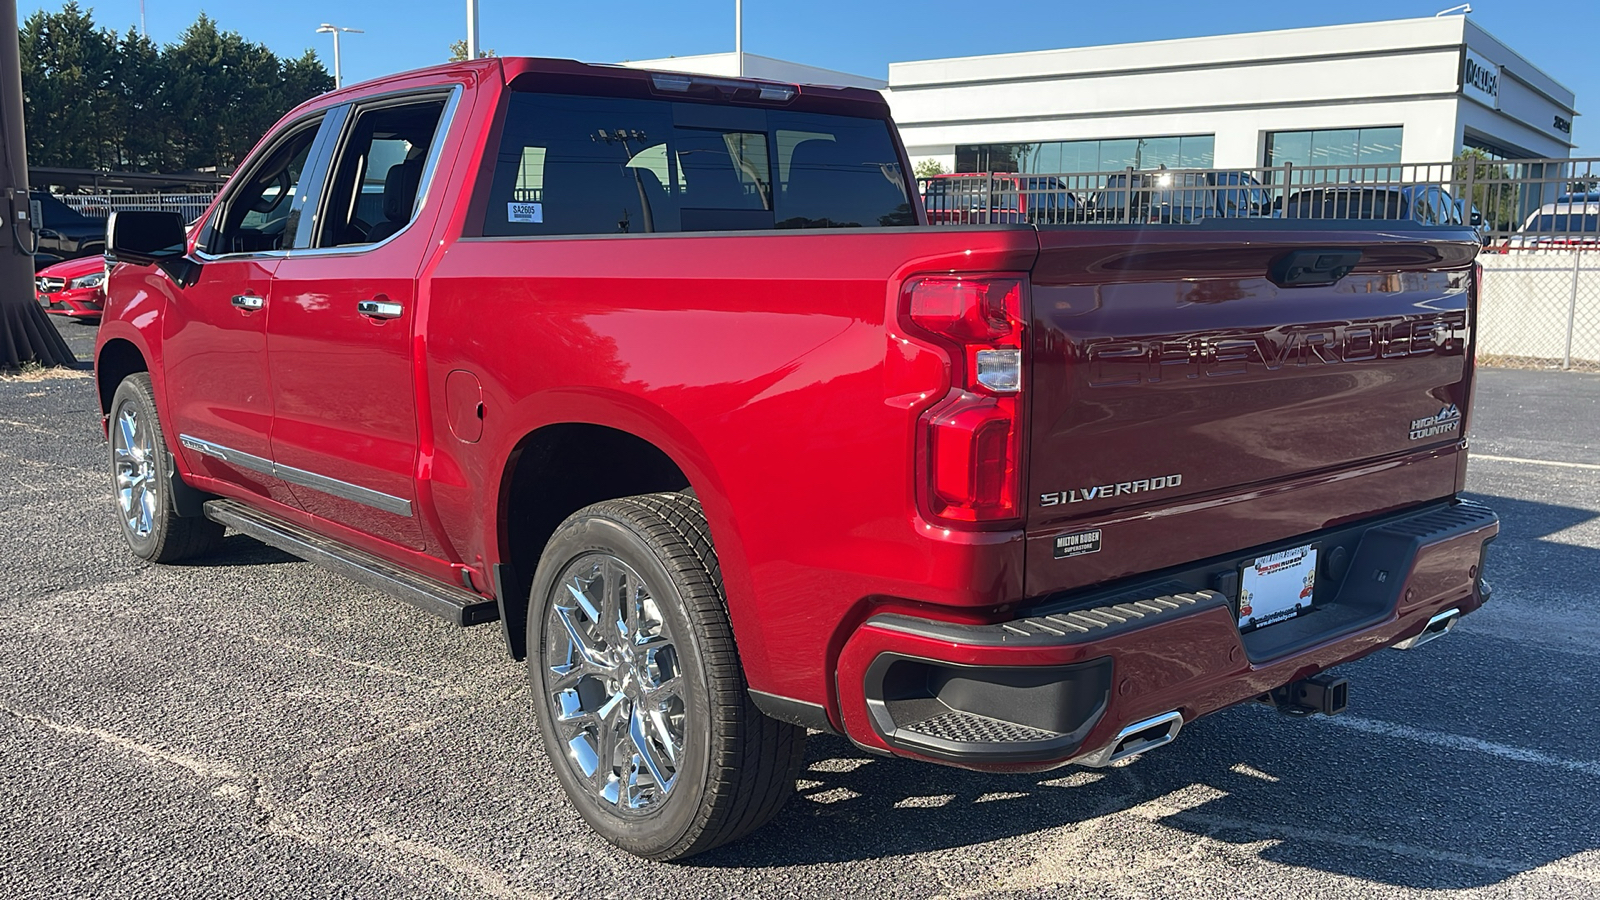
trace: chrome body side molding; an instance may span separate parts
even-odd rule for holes
[[[313,472],[276,463],[271,460],[187,435],[180,435],[179,440],[183,447],[223,461],[235,466],[275,477],[294,485],[308,488],[397,515],[408,517],[413,515],[411,501]]]

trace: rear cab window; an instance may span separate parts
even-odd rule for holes
[[[886,120],[673,101],[519,92],[511,95],[496,155],[482,233],[486,236],[594,235],[719,231],[910,226],[917,224],[896,147]]]

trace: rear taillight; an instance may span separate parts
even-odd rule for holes
[[[1026,280],[1016,275],[920,277],[907,283],[902,296],[903,309],[910,323],[947,349],[950,365],[950,390],[921,416],[918,425],[921,448],[919,474],[923,502],[928,514],[949,524],[996,527],[1014,524],[1021,516],[1024,415],[1023,393],[1026,368],[1024,301]]]

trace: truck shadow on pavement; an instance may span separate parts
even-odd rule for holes
[[[1129,871],[1183,864],[1191,852],[1259,860],[1407,887],[1464,888],[1490,885],[1600,846],[1600,756],[1592,747],[1593,722],[1575,700],[1592,690],[1593,650],[1580,638],[1511,639],[1496,633],[1489,609],[1502,616],[1545,604],[1557,583],[1527,579],[1533,566],[1579,578],[1600,568],[1600,549],[1537,539],[1595,518],[1593,511],[1498,497],[1481,497],[1503,515],[1503,535],[1491,551],[1490,577],[1501,588],[1477,624],[1469,616],[1455,634],[1411,653],[1383,652],[1337,669],[1352,680],[1351,707],[1346,715],[1295,720],[1262,706],[1244,705],[1189,724],[1174,743],[1119,767],[1100,770],[1071,767],[1036,775],[989,775],[866,754],[841,737],[813,733],[797,796],[775,822],[740,843],[694,858],[691,866],[766,867],[914,855],[997,842],[984,858],[1006,862],[981,866],[967,886],[1000,892],[1129,875]]]

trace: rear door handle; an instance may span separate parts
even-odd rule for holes
[[[253,311],[262,309],[265,304],[264,298],[253,295],[236,295],[231,298],[232,305],[240,309],[248,311]]]
[[[403,313],[403,305],[397,302],[376,300],[358,301],[357,307],[360,315],[375,319],[392,319],[400,317]]]

